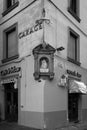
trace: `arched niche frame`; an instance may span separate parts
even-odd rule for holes
[[[37,80],[41,78],[47,79],[51,79],[50,80],[54,78],[54,54],[55,50],[51,45],[43,43],[44,44],[40,44],[33,49],[34,61],[34,74],[35,80]]]

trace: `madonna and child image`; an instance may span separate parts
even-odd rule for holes
[[[48,63],[48,59],[46,58],[44,58],[40,60],[40,72],[49,72]]]

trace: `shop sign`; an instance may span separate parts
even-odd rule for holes
[[[67,74],[80,78],[81,78],[82,75],[79,73],[75,71],[72,71],[67,69],[66,72],[67,70]]]
[[[13,67],[0,71],[1,76],[5,76],[10,74],[19,72],[21,69],[21,67],[19,67],[13,66]]]
[[[19,36],[19,40],[20,39],[27,36],[28,35],[29,35],[35,32],[40,30],[41,28],[42,30],[42,23],[38,23],[40,24],[37,24],[32,27],[28,28],[25,30],[19,33],[18,38]]]

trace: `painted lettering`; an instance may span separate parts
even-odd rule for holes
[[[42,27],[42,23],[38,24],[37,24],[32,27],[25,30],[19,33],[18,38],[19,36],[19,40],[20,39],[35,32],[40,30],[44,27]]]
[[[82,75],[75,71],[72,71],[67,69],[67,73],[70,75],[75,76],[79,78],[81,78]]]
[[[13,66],[13,67],[3,70],[0,72],[1,74],[1,76],[5,76],[9,74],[15,73],[20,71],[22,69],[19,67]]]

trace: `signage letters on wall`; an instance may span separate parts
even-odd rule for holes
[[[19,36],[19,40],[20,39],[27,36],[28,35],[29,35],[35,32],[40,30],[41,28],[42,30],[42,22],[38,24],[36,24],[32,27],[28,28],[25,30],[19,33],[18,38]]]
[[[3,70],[0,72],[1,74],[1,76],[5,76],[9,74],[15,73],[20,71],[22,69],[19,67],[13,66],[13,67]]]
[[[81,74],[77,73],[79,72],[68,70],[67,68],[67,73],[70,75],[75,76],[79,78],[81,78]]]

